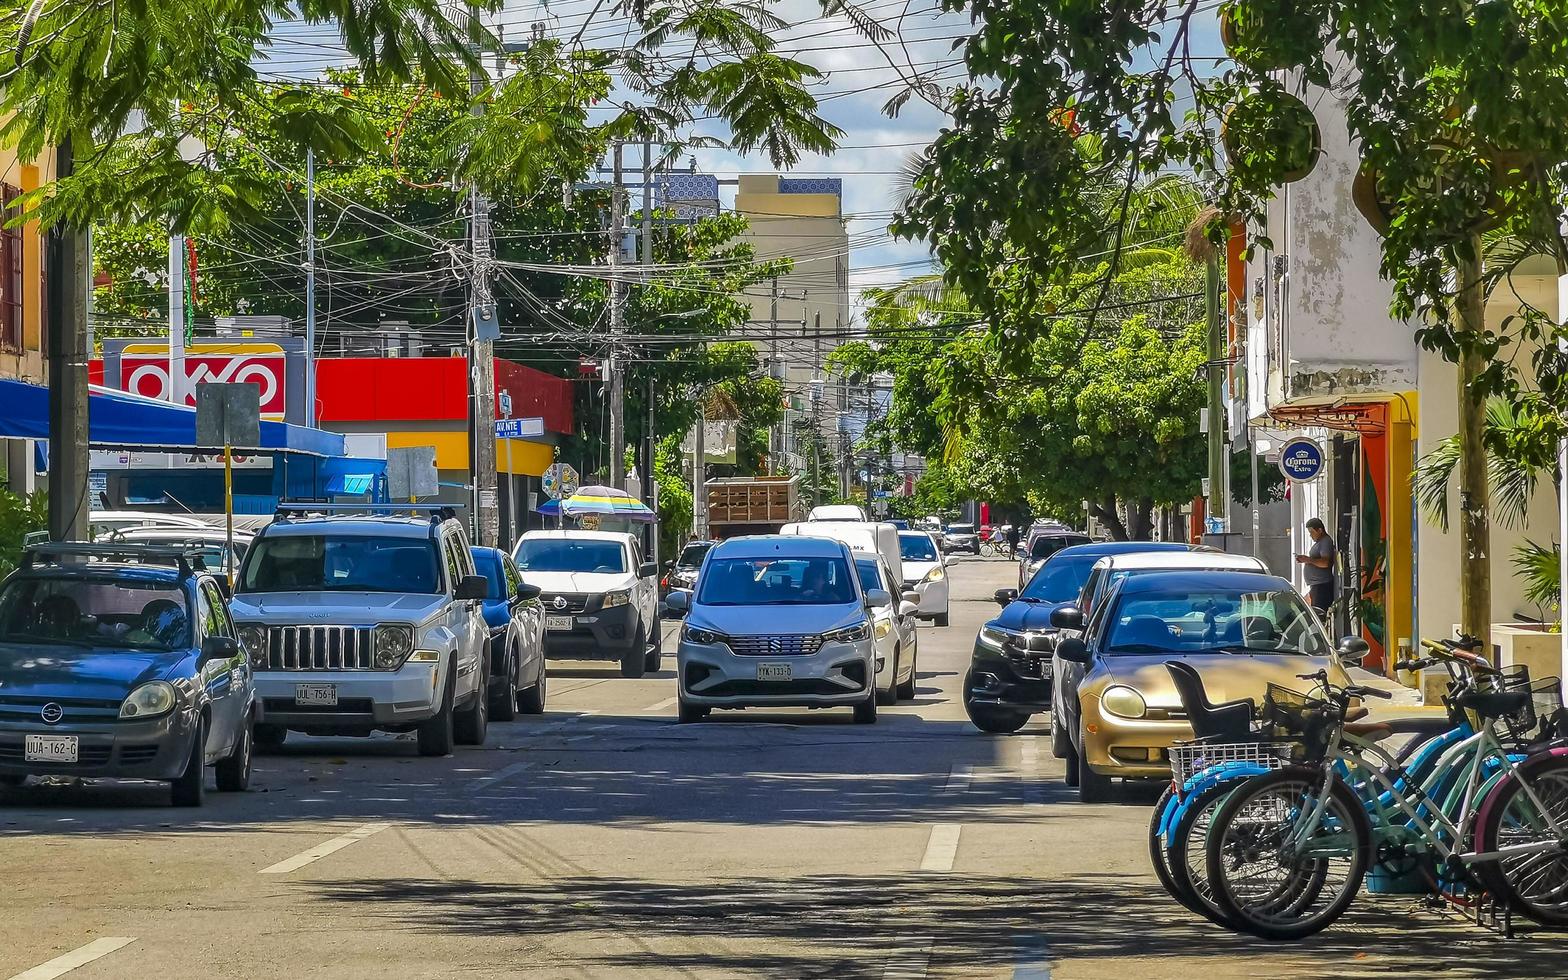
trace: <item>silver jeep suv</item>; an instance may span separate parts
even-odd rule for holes
[[[299,513],[287,508],[254,539],[237,579],[231,609],[240,641],[254,666],[258,701],[256,740],[261,746],[280,746],[290,730],[319,735],[364,736],[374,731],[417,732],[420,755],[449,755],[454,743],[483,744],[488,726],[488,632],[481,609],[487,581],[476,573],[465,532],[447,508],[430,508],[430,518],[334,512],[330,505],[310,505],[326,514]]]

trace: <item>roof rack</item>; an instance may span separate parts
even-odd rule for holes
[[[398,516],[404,514],[428,514],[433,523],[457,518],[456,505],[449,503],[351,503],[280,503],[276,506],[275,521],[287,521],[292,516],[355,514],[373,516]]]
[[[123,544],[101,544],[74,542],[50,542],[26,546],[21,564],[22,569],[29,569],[45,561],[73,558],[88,560],[131,562],[141,564],[160,564],[177,567],[182,578],[191,576],[197,569],[206,570],[205,562],[198,550],[168,546]]]

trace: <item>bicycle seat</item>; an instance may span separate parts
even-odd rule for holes
[[[1254,737],[1251,728],[1255,715],[1255,706],[1252,701],[1246,699],[1216,704],[1209,701],[1199,672],[1189,664],[1179,661],[1169,661],[1165,663],[1195,734],[1198,739],[1211,738],[1233,741],[1245,741]]]
[[[1343,730],[1346,734],[1373,741],[1378,741],[1389,736],[1394,733],[1393,727],[1387,722],[1348,722],[1343,726]]]
[[[1531,691],[1519,691],[1486,692],[1468,691],[1457,696],[1455,703],[1462,709],[1474,711],[1483,718],[1500,718],[1518,711],[1532,703]]]

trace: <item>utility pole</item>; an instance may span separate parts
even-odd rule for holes
[[[470,445],[471,507],[474,543],[492,547],[498,542],[499,526],[495,432],[495,398],[493,333],[482,336],[481,324],[488,323],[489,330],[498,331],[495,306],[489,283],[493,270],[488,199],[470,186],[470,251],[473,262],[466,333],[468,341],[470,404]],[[488,79],[475,68],[470,74],[471,92],[477,96],[488,85]],[[472,112],[477,116],[484,114],[483,100],[475,98]],[[478,6],[470,3],[468,11],[471,26],[478,17]]]
[[[1223,397],[1225,337],[1224,320],[1220,299],[1221,277],[1221,257],[1217,250],[1212,250],[1206,264],[1206,288],[1208,383],[1208,470],[1209,480],[1208,515],[1222,520],[1227,516],[1226,485],[1226,456],[1224,438],[1224,406]]]
[[[1484,400],[1471,386],[1485,368],[1484,356],[1474,346],[1485,328],[1480,235],[1471,233],[1461,247],[1456,269],[1457,287],[1454,311],[1458,330],[1469,337],[1462,339],[1458,370],[1460,534],[1460,615],[1462,632],[1482,641],[1481,653],[1491,655],[1490,621],[1491,615],[1489,505],[1490,495],[1484,441]]]
[[[619,278],[620,255],[625,235],[625,202],[623,192],[623,144],[617,140],[613,145],[613,166],[614,184],[611,191],[610,247],[608,261],[610,276],[610,319],[611,349],[607,364],[610,404],[610,486],[624,490],[625,416],[625,385],[622,347],[625,333],[624,312],[624,285]]]
[[[50,229],[46,234],[48,370],[49,394],[48,528],[51,541],[85,541],[88,528],[88,352],[83,349],[86,331],[83,283],[89,281],[82,231],[63,222]],[[65,136],[56,149],[55,180],[70,176],[75,168],[71,137]]]
[[[707,505],[705,490],[705,391],[698,395],[699,414],[694,434],[693,487],[693,515],[694,531],[699,539],[707,539]]]
[[[316,357],[315,278],[315,174],[313,150],[306,148],[306,181],[305,306],[305,388],[304,424],[313,428],[316,424],[316,371],[314,362]]]

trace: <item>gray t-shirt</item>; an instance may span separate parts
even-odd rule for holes
[[[1330,559],[1330,567],[1320,567],[1310,562],[1304,565],[1304,581],[1309,585],[1331,583],[1335,578],[1333,564],[1337,549],[1333,539],[1330,535],[1325,534],[1313,543],[1306,554],[1311,559]]]

